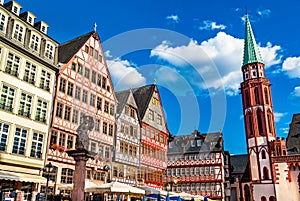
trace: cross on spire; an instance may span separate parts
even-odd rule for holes
[[[94,26],[94,31],[96,32],[97,25],[95,21]]]

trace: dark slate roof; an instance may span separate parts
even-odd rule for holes
[[[70,60],[79,50],[85,43],[93,34],[98,34],[94,31],[88,33],[78,37],[72,40],[66,42],[60,45],[58,49],[58,61],[61,63],[66,63],[70,61]]]
[[[133,94],[138,108],[139,114],[141,119],[143,119],[144,116],[150,101],[153,93],[155,89],[155,84],[150,84],[152,85],[148,85],[141,87],[132,89]]]
[[[188,135],[174,136],[171,140],[173,143],[173,145],[168,147],[168,154],[181,154],[179,153],[186,154],[190,153],[209,152],[219,152],[223,151],[223,142],[222,133],[219,132],[215,133],[201,134],[199,131],[195,130],[192,134]],[[203,144],[201,146],[197,146],[197,140],[203,140]],[[195,146],[191,146],[191,141],[195,141]]]
[[[117,112],[119,115],[122,111],[127,102],[130,92],[130,90],[125,90],[123,91],[115,92],[115,94],[117,98],[118,102],[117,108]]]
[[[291,125],[290,123],[290,128],[286,143],[287,145],[287,150],[289,154],[300,154],[300,114],[294,114],[292,120]]]
[[[240,155],[231,155],[230,157],[231,169],[231,173],[234,174],[244,174],[245,171],[247,167],[248,160],[248,156],[247,154],[244,154]]]

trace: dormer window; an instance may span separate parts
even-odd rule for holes
[[[15,39],[20,42],[23,42],[24,30],[23,26],[19,25],[21,24],[16,23],[15,26],[13,37]]]
[[[201,140],[197,140],[197,145],[198,147],[202,146],[203,141]]]
[[[13,6],[13,11],[12,9],[13,13],[15,13],[17,16],[19,13],[19,8],[17,6]]]
[[[28,21],[31,25],[32,23],[32,17],[30,15],[28,18]]]
[[[43,26],[42,25],[41,30],[44,34],[46,30],[46,28],[47,27]]]

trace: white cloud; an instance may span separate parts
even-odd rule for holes
[[[282,117],[286,115],[286,113],[281,113],[275,112],[274,115],[274,120],[275,122],[279,122]]]
[[[178,23],[179,22],[179,18],[178,15],[170,15],[166,17],[166,19],[171,21],[175,23]]]
[[[295,87],[293,93],[292,91],[292,96],[300,97],[300,86],[296,86],[298,87]]]
[[[267,9],[263,10],[257,10],[258,15],[263,16],[270,16],[271,12],[271,10],[270,9]]]
[[[300,78],[300,57],[291,57],[287,58],[283,63],[282,66],[282,70],[286,72],[289,77],[294,78]]]
[[[286,128],[280,128],[280,129],[284,134],[288,134],[289,132],[289,128],[288,127]]]
[[[104,52],[104,57],[105,55],[106,59],[114,57],[111,55],[111,54],[110,50],[108,50]]]
[[[196,40],[192,40],[186,45],[173,47],[166,42],[163,42],[158,46],[151,50],[151,56],[166,61],[175,66],[180,70],[181,74],[185,74],[186,79],[190,79],[193,84],[203,89],[209,88],[208,89],[225,90],[228,95],[237,95],[239,91],[239,87],[242,80],[241,68],[243,56],[243,48],[244,40],[236,38],[223,32],[219,32],[215,37],[203,42],[199,45]],[[277,53],[281,48],[278,46],[273,46],[269,42],[266,47],[262,47],[260,48],[263,58],[265,58],[264,63],[269,66],[271,65],[278,64],[281,60]],[[194,69],[188,68],[188,64],[192,65]],[[193,69],[193,73],[190,73]]]
[[[113,60],[107,60],[107,64],[113,81],[114,81],[114,87],[116,91],[124,90],[125,89],[137,87],[145,85],[146,81],[145,77],[142,76],[137,70],[133,64],[126,60],[115,59]]]
[[[226,26],[222,24],[218,24],[215,22],[208,20],[207,20],[203,21],[203,23],[204,25],[199,27],[200,30],[213,30],[218,29],[223,30],[227,27]]]

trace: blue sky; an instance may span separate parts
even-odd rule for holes
[[[140,86],[156,82],[159,87],[169,129],[173,135],[189,134],[196,128],[202,133],[215,132],[222,130],[225,142],[225,148],[232,154],[246,153],[246,144],[239,85],[242,80],[241,68],[243,56],[244,16],[247,9],[254,33],[266,66],[266,73],[272,84],[273,106],[274,106],[277,136],[286,138],[293,113],[300,113],[300,29],[298,25],[300,3],[295,0],[285,3],[279,0],[269,1],[258,0],[246,1],[234,0],[225,2],[220,0],[212,1],[184,0],[162,1],[157,0],[147,1],[134,0],[128,1],[109,1],[89,0],[85,1],[55,0],[17,0],[23,7],[23,11],[32,11],[37,17],[37,21],[42,20],[50,25],[49,35],[60,43],[64,42],[91,31],[96,23],[116,91]]]

